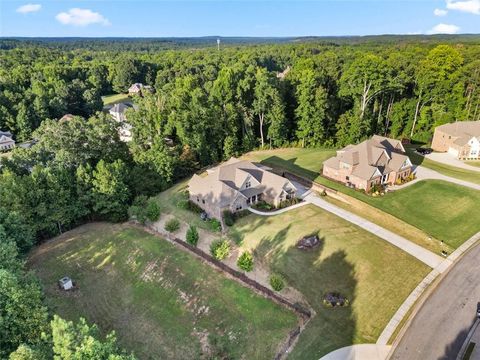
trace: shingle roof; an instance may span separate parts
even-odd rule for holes
[[[377,171],[381,174],[386,174],[392,171],[399,171],[403,166],[409,157],[404,154],[404,148],[401,141],[380,136],[374,135],[373,137],[362,142],[356,145],[349,145],[337,151],[337,156],[326,160],[323,165],[335,169],[340,169],[340,163],[345,163],[352,166],[352,174],[360,178],[368,180],[375,176]]]
[[[229,204],[238,196],[242,196],[249,197],[253,195],[265,192],[270,196],[276,197],[281,193],[285,185],[289,184],[293,187],[289,180],[264,169],[250,162],[233,158],[219,166],[208,171],[208,175],[204,177],[194,175],[188,184],[191,193],[197,194],[207,198],[212,202],[218,203],[222,207]],[[250,175],[258,181],[259,185],[240,191],[240,189]]]
[[[437,127],[436,129],[438,129],[447,134],[452,136],[465,137],[469,137],[470,140],[473,137],[480,137],[480,121],[457,121],[457,122],[445,124]]]

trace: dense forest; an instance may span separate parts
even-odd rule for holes
[[[194,42],[169,40],[101,40],[41,41],[6,39],[0,40],[0,130],[10,130],[18,142],[36,139],[34,147],[15,149],[10,156],[1,159],[0,178],[0,358],[21,359],[62,358],[86,358],[81,353],[68,357],[80,348],[98,355],[115,353],[109,359],[130,358],[116,347],[114,335],[100,341],[96,329],[82,322],[74,324],[52,316],[43,306],[41,290],[35,279],[23,269],[23,259],[31,247],[80,223],[95,220],[121,221],[127,219],[127,208],[138,195],[154,195],[173,182],[203,167],[260,147],[300,146],[305,147],[337,147],[356,142],[374,134],[428,141],[435,126],[452,121],[480,120],[480,41],[479,37],[411,39],[401,37],[380,40],[307,40],[261,41],[250,44],[244,39],[217,49],[215,39]],[[103,112],[102,96],[114,93],[125,93],[135,81],[150,85],[156,90],[133,99],[139,109],[128,110],[127,117],[133,128],[133,141],[127,144],[120,141],[117,123]],[[60,120],[66,114],[74,114],[73,118]]]

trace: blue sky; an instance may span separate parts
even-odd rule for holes
[[[421,0],[399,1],[389,0],[363,1],[357,0],[311,1],[285,0],[281,1],[229,0],[204,1],[120,0],[75,1],[67,0],[0,0],[0,36],[85,36],[94,37],[117,36],[139,37],[204,36],[210,35],[231,36],[311,36],[434,33],[480,33],[480,0]]]

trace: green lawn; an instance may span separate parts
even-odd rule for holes
[[[465,163],[472,166],[479,167],[480,167],[480,160],[476,160],[478,161],[466,161]]]
[[[262,261],[274,271],[283,275],[288,283],[300,291],[317,313],[302,334],[289,359],[317,359],[335,349],[357,343],[374,343],[390,319],[407,296],[431,269],[397,248],[342,219],[311,205],[271,217],[265,217],[250,215],[237,221],[233,229],[236,236],[241,236],[243,246],[254,251],[256,261]],[[323,294],[336,290],[351,299],[351,306],[344,308],[325,308],[322,304]],[[294,245],[302,236],[317,232],[322,240],[321,246],[313,251],[307,252],[296,249]]]
[[[272,167],[282,168],[291,172],[307,178],[311,180],[317,179],[321,170],[323,165],[323,161],[335,155],[337,151],[330,149],[290,148],[286,148],[284,149],[266,150],[247,153],[242,158],[250,161],[261,162]]]
[[[264,164],[285,169],[337,190],[344,194],[355,198],[390,214],[399,219],[438,239],[443,241],[451,247],[456,248],[473,235],[480,230],[480,214],[477,209],[480,202],[480,192],[472,189],[446,182],[430,180],[417,183],[404,189],[376,198],[367,195],[362,192],[348,188],[343,185],[322,177],[319,173],[322,161],[332,153],[328,150],[303,149],[297,148],[295,149],[283,149],[248,153],[245,157],[253,161],[260,161]],[[411,239],[423,246],[423,239]],[[356,208],[352,206],[351,211],[361,214]],[[369,219],[382,225],[380,219]]]
[[[188,200],[188,196],[187,192],[189,178],[178,183],[156,196],[162,212],[171,214],[185,222],[207,230],[211,229],[207,222],[201,220],[199,214],[186,209],[182,205]]]
[[[128,94],[114,94],[110,95],[102,96],[102,98],[104,106],[118,103],[126,101],[130,101]]]
[[[297,324],[297,318],[294,313],[254,293],[249,289],[224,276],[192,255],[179,249],[170,243],[129,225],[90,224],[78,228],[42,245],[34,250],[30,256],[28,264],[40,278],[46,293],[46,303],[53,311],[66,318],[74,320],[81,316],[98,324],[102,331],[115,330],[122,346],[128,350],[132,350],[141,359],[199,359],[209,357],[201,350],[210,343],[208,334],[219,336],[228,344],[232,358],[258,359],[273,358],[280,344]],[[60,291],[55,283],[65,275],[71,276],[78,285],[78,290],[68,293]]]

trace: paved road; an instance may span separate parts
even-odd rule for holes
[[[455,359],[471,327],[474,323],[477,303],[480,299],[480,244],[471,250],[453,267],[426,301],[413,320],[390,359],[401,360],[435,360],[440,359],[444,360]]]

